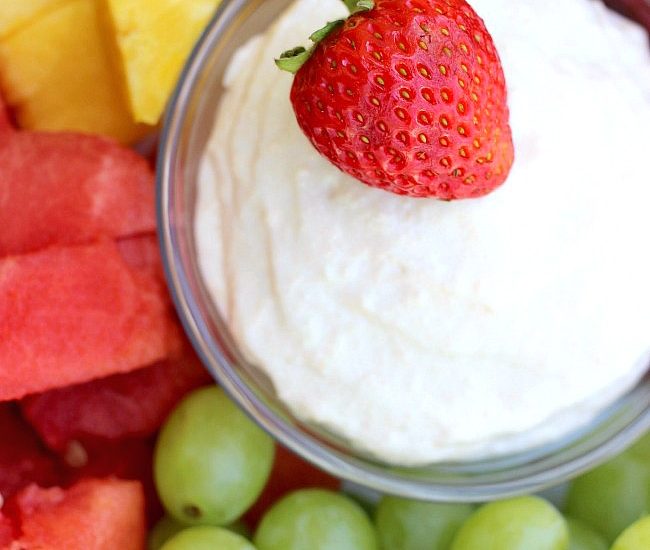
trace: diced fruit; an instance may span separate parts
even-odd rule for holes
[[[52,550],[143,550],[145,535],[144,502],[140,484],[134,481],[112,480],[85,480],[65,490],[59,488],[43,489],[35,485],[28,487],[17,495],[15,504],[20,520],[21,537],[16,544],[17,548]]]
[[[47,445],[56,450],[63,452],[71,441],[83,442],[95,438],[114,440],[129,437],[146,437],[154,434],[172,409],[189,391],[209,382],[210,378],[195,355],[188,348],[182,356],[164,361],[152,366],[133,371],[58,389],[25,398],[22,405],[25,416],[37,430]]]
[[[10,544],[14,537],[13,534],[13,524],[9,518],[4,516],[0,510],[0,548],[4,548]]]
[[[646,516],[629,526],[616,540],[611,550],[648,550],[650,547],[650,516]]]
[[[251,543],[241,536],[222,528],[207,526],[199,526],[186,529],[175,535],[164,544],[160,550],[257,550]]]
[[[19,1],[10,1],[4,2],[0,11],[0,40],[40,16],[48,10],[70,0],[21,0]]]
[[[277,503],[265,514],[254,536],[254,542],[259,550],[328,550],[332,548],[339,550],[376,550],[378,546],[374,529],[362,508],[355,502],[340,494],[318,489],[306,489],[297,491],[285,497]]]
[[[478,509],[459,529],[450,550],[567,550],[569,542],[568,529],[565,520],[552,505],[540,498],[529,496],[489,503]]]
[[[567,524],[569,531],[569,546],[568,550],[607,550],[608,546],[604,538],[581,521],[571,518],[567,518]]]
[[[155,234],[146,234],[121,239],[117,240],[117,245],[120,253],[128,265],[132,268],[146,272],[162,280],[164,276],[158,241]]]
[[[172,412],[160,431],[154,458],[154,476],[159,495],[168,513],[179,521],[190,524],[225,525],[238,518],[259,496],[268,478],[273,462],[274,445],[272,439],[256,425],[218,387],[208,387],[193,391]]]
[[[0,331],[4,336],[0,341],[0,400],[16,399],[26,395],[135,369],[177,353],[180,342],[177,325],[172,316],[168,297],[162,284],[145,273],[134,271],[126,265],[113,242],[103,241],[92,245],[68,247],[54,247],[22,256],[10,256],[0,260]]]
[[[155,230],[154,176],[146,161],[135,153],[106,138],[70,133],[43,133],[22,131],[14,133],[4,144],[0,143],[0,170],[4,176],[0,179],[0,219],[4,220],[0,235],[0,255],[21,254],[55,244],[72,244],[89,242],[102,235],[113,236],[125,236]]]
[[[256,526],[264,513],[268,508],[282,497],[295,490],[306,488],[321,488],[333,490],[338,490],[341,484],[340,480],[318,469],[281,445],[277,445],[273,467],[268,481],[262,493],[255,503],[245,514],[245,518],[252,527]]]
[[[82,443],[74,441],[70,443],[62,457],[67,467],[65,481],[66,486],[75,483],[87,478],[97,478],[114,477],[127,480],[136,480],[141,482],[145,496],[147,520],[149,524],[155,523],[163,514],[162,506],[158,498],[153,481],[152,460],[154,442],[150,439],[134,439],[130,438],[117,441],[93,440],[86,440]]]
[[[101,3],[94,0],[68,0],[55,8],[48,10],[0,41],[0,83],[9,104],[15,107],[17,119],[21,127],[42,130],[70,130],[101,134],[113,137],[124,143],[131,143],[146,132],[147,128],[134,124],[129,110],[121,75],[100,7]]]
[[[569,488],[566,505],[567,514],[583,522],[601,534],[611,543],[627,526],[640,517],[650,512],[650,469],[644,461],[632,455],[624,454],[573,480]]]
[[[107,0],[116,35],[118,46],[125,73],[132,112],[137,121],[154,124],[158,122],[177,80],[185,61],[220,0]]]
[[[55,485],[60,482],[61,474],[54,457],[45,450],[35,434],[30,427],[20,416],[15,404],[4,403],[0,405],[0,502],[30,483],[37,483],[43,486]]]
[[[142,480],[151,474],[153,442],[146,439],[124,439],[117,441],[99,441],[71,442],[61,457],[67,466],[66,484],[76,483],[86,478],[93,478],[116,477],[122,479]]]
[[[434,503],[412,500],[389,496],[384,496],[378,505],[375,519],[381,548],[398,548],[402,550],[444,550],[448,549],[457,531],[468,517],[474,512],[474,506],[467,504],[452,504]]]

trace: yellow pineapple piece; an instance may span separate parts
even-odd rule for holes
[[[0,38],[5,37],[22,26],[27,24],[33,19],[37,18],[43,13],[52,8],[69,0],[5,0],[0,2]]]
[[[220,0],[107,0],[126,80],[131,109],[136,120],[152,124],[158,122],[186,59]]]
[[[129,110],[120,70],[112,54],[110,38],[105,35],[106,29],[97,0],[68,0],[62,4],[43,13],[7,36],[0,40],[0,85],[8,102],[15,110],[19,124],[24,128],[44,130],[70,130],[109,135],[124,143],[132,142],[143,134],[145,129],[134,122]]]

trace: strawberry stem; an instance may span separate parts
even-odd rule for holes
[[[309,38],[313,43],[309,50],[301,46],[288,50],[282,53],[279,58],[275,59],[275,64],[282,70],[295,74],[309,58],[317,44],[328,36],[331,32],[346,20],[341,19],[335,21],[329,22],[323,27],[311,34]],[[361,11],[366,11],[374,8],[374,0],[342,0],[348,8],[352,15]]]
[[[328,22],[325,26],[311,34],[309,38],[315,45],[327,36],[333,30],[345,21],[341,19],[330,22]]]
[[[300,46],[283,52],[279,58],[275,60],[276,66],[282,70],[295,74],[311,55],[311,49],[307,51],[304,47]]]
[[[348,9],[351,14],[361,11],[370,10],[374,8],[374,0],[342,0]]]
[[[276,65],[282,70],[295,74],[311,55],[315,46],[328,35],[337,27],[345,21],[341,19],[335,21],[329,22],[323,27],[312,33],[309,38],[314,43],[309,49],[299,46],[283,52],[279,58],[275,60]]]

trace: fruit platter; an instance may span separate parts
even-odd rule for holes
[[[0,9],[0,550],[650,550],[650,450],[648,388],[650,310],[648,240],[650,89],[650,4],[645,0],[520,0],[7,0]],[[437,494],[424,490],[434,471],[457,477],[487,463],[512,484],[490,493],[471,476]],[[598,428],[584,459],[564,460],[596,422]],[[396,476],[409,477],[409,486],[385,483]],[[199,282],[198,290],[184,278],[190,267]]]

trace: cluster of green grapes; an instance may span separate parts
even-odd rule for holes
[[[494,502],[483,505],[427,503],[387,496],[380,501],[371,515],[350,496],[322,489],[301,489],[287,495],[267,509],[250,541],[248,529],[237,521],[259,496],[268,478],[273,463],[274,445],[270,437],[245,416],[219,388],[211,387],[198,390],[187,396],[170,416],[160,433],[155,455],[154,470],[157,489],[168,514],[150,533],[149,550],[501,550],[650,550],[650,503],[650,438],[642,441],[624,454],[575,480],[569,487],[563,516],[551,503],[537,496],[527,496]]]

